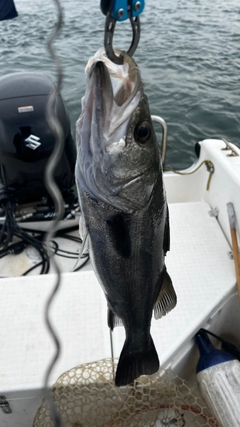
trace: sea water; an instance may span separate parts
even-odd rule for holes
[[[141,16],[141,39],[134,57],[140,67],[152,114],[160,115],[167,121],[169,132],[167,154],[167,166],[181,168],[189,166],[195,159],[194,146],[196,142],[205,138],[223,137],[240,146],[240,54],[240,15],[239,0],[170,0],[166,2],[146,0],[146,7]],[[85,77],[84,70],[87,60],[103,45],[105,17],[100,10],[100,0],[62,0],[64,11],[64,25],[61,35],[56,43],[56,50],[61,59],[64,72],[64,79],[62,91],[70,117],[73,135],[75,132],[75,123],[80,113],[81,107],[80,101],[85,89]],[[1,59],[0,76],[11,72],[27,70],[45,72],[55,79],[54,69],[46,49],[46,40],[56,21],[56,9],[52,0],[14,0],[19,16],[13,20],[0,22],[0,55]],[[114,40],[114,47],[127,50],[131,42],[131,29],[129,21],[116,24]],[[156,127],[159,139],[161,139],[160,129]]]

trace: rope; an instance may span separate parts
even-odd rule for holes
[[[209,173],[209,176],[206,188],[207,191],[209,191],[211,179],[213,174],[215,170],[213,163],[209,160],[203,160],[198,167],[192,171],[188,172],[184,172],[175,170],[171,168],[164,168],[164,171],[168,171],[181,175],[190,175],[195,173],[196,172],[205,164]]]

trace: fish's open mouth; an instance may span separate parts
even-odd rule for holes
[[[115,52],[123,55],[124,59],[123,65],[118,65],[113,63],[107,58],[103,49],[101,49],[88,62],[86,69],[89,79],[89,90],[91,91],[92,103],[89,103],[88,108],[89,113],[95,117],[94,123],[97,125],[91,128],[95,132],[94,141],[101,139],[95,136],[102,134],[101,142],[106,148],[113,143],[118,143],[126,136],[128,124],[132,114],[139,102],[142,91],[142,86],[139,69],[133,59],[129,57],[126,53],[118,51]]]
[[[96,71],[101,75],[104,80],[106,80],[106,74],[107,72],[109,77],[108,84],[112,83],[111,84],[113,100],[119,107],[123,106],[129,100],[133,99],[139,89],[139,86],[141,81],[140,76],[140,72],[136,64],[133,59],[129,57],[126,53],[117,50],[114,52],[118,55],[122,55],[124,59],[122,65],[118,65],[110,61],[107,57],[105,53],[104,49],[100,49],[88,62],[86,68],[86,72],[90,77],[94,70],[96,65]],[[105,68],[100,66],[104,64]]]

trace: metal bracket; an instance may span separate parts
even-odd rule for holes
[[[5,396],[0,396],[0,408],[2,409],[3,413],[8,414],[12,413],[12,411],[10,407],[9,403],[6,398]]]
[[[117,56],[115,53],[113,47],[113,40],[114,32],[116,21],[109,12],[106,18],[105,25],[104,43],[106,54],[109,59],[116,64],[121,65],[123,64],[123,55]],[[138,45],[140,37],[140,19],[137,15],[137,17],[129,17],[132,29],[132,35],[133,33],[131,45],[128,50],[127,54],[132,57]]]
[[[226,156],[231,157],[239,156],[238,152],[233,148],[235,147],[232,147],[228,141],[224,138],[222,138],[222,140],[226,145],[226,147],[221,149],[223,150],[221,151],[228,151],[228,150],[232,152]]]
[[[219,214],[219,210],[217,207],[209,211],[209,215],[212,217],[213,217],[217,218]]]
[[[162,117],[154,115],[151,116],[152,121],[155,121],[161,124],[162,128],[162,144],[161,153],[162,165],[164,168],[166,156],[167,142],[167,135],[168,131],[166,122],[165,121]]]

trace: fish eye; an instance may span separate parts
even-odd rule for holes
[[[143,144],[147,142],[151,135],[151,126],[149,122],[147,121],[143,121],[142,123],[135,128],[134,135],[136,141]]]

